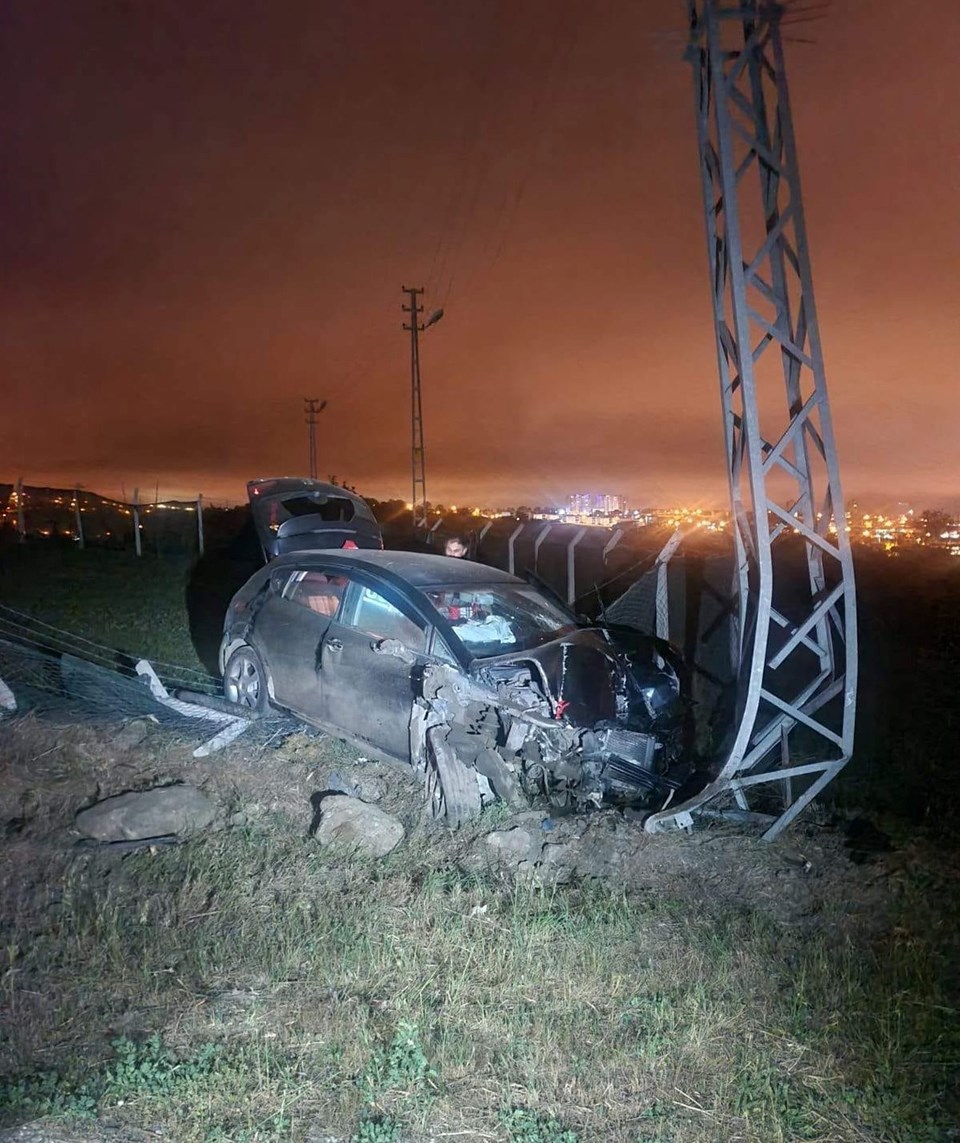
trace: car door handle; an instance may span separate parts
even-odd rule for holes
[[[331,650],[339,652],[343,649],[343,642],[337,638],[331,638],[324,645]]]

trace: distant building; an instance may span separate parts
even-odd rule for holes
[[[606,493],[594,493],[583,492],[570,495],[568,499],[568,511],[570,515],[578,517],[591,516],[616,517],[626,513],[626,500],[625,496]]]

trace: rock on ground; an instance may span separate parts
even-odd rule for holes
[[[113,744],[116,749],[122,751],[130,751],[142,744],[150,732],[152,724],[148,718],[137,718],[124,723],[113,739]]]
[[[377,807],[346,795],[331,795],[324,798],[321,804],[321,818],[316,837],[322,846],[336,845],[355,848],[376,857],[381,857],[392,851],[404,837],[404,827],[397,818]]]
[[[515,827],[508,830],[495,831],[487,835],[485,839],[489,854],[494,861],[500,864],[515,865],[535,857],[533,838],[527,830],[521,827]],[[536,853],[539,853],[539,842],[536,847]]]
[[[183,834],[200,830],[211,824],[216,815],[216,808],[213,802],[193,786],[177,784],[139,792],[131,792],[106,799],[76,814],[75,827],[86,836],[101,841],[139,840],[173,834]]]

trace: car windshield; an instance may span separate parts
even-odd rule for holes
[[[552,640],[574,629],[576,625],[568,615],[548,601],[535,588],[509,585],[433,589],[425,592],[431,603],[453,626],[455,633],[473,656],[485,657],[529,650]]]

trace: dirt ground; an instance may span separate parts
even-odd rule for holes
[[[914,843],[852,856],[844,826],[814,809],[783,838],[769,845],[749,833],[716,824],[689,834],[647,835],[639,822],[614,809],[569,818],[533,810],[511,816],[500,811],[454,833],[425,819],[418,779],[407,770],[364,758],[342,743],[279,719],[259,722],[223,752],[201,760],[191,756],[197,741],[146,719],[78,722],[51,715],[23,715],[0,722],[0,938],[42,913],[55,900],[72,862],[91,852],[72,824],[78,811],[108,796],[180,781],[200,787],[219,807],[213,829],[254,828],[281,814],[308,838],[317,824],[319,796],[333,790],[350,793],[399,817],[407,830],[404,845],[417,844],[425,862],[561,884],[596,877],[637,895],[655,893],[691,910],[743,908],[762,915],[774,925],[805,928],[842,940],[850,931],[884,933],[914,865],[930,858]],[[2,1143],[120,1143],[121,1137],[100,1126],[87,1129],[17,1127],[0,1133]],[[490,835],[501,838],[511,833],[523,841],[521,855],[503,859],[512,847],[491,845]],[[136,1143],[127,1131],[121,1143]]]
[[[260,722],[224,751],[200,760],[191,755],[198,741],[145,720],[73,723],[59,718],[28,715],[0,722],[0,824],[3,852],[0,907],[5,918],[43,896],[51,865],[70,861],[84,843],[72,826],[76,812],[106,797],[179,781],[202,789],[219,807],[214,829],[254,825],[272,815],[283,815],[309,835],[316,826],[320,796],[334,790],[352,794],[399,817],[409,837],[427,838],[438,863],[470,870],[493,866],[506,876],[534,877],[551,883],[599,877],[638,894],[653,890],[677,900],[763,910],[776,923],[842,930],[851,924],[882,927],[899,878],[921,856],[911,847],[853,856],[843,822],[828,819],[814,808],[782,838],[768,845],[746,830],[716,823],[689,833],[650,835],[616,808],[566,817],[536,809],[513,815],[503,812],[454,833],[425,819],[418,777],[403,768],[364,758],[348,745],[279,719]],[[522,830],[530,839],[521,860],[505,858],[486,838]]]

